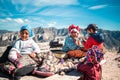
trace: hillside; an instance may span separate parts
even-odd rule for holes
[[[3,34],[8,33],[13,31],[4,30],[0,30],[0,34]]]
[[[58,39],[62,40],[64,39],[66,35],[68,35],[68,30],[66,28],[62,29],[58,29],[51,27],[52,28],[47,28],[37,27],[39,28],[34,28],[33,30],[35,34],[34,40],[37,42],[46,42],[46,41],[48,42],[56,38],[57,37]],[[120,31],[114,31],[104,30],[100,29],[99,31],[103,33],[105,37],[105,47],[108,49],[118,49],[120,46],[119,47],[120,43]],[[13,32],[7,31],[7,33],[4,29],[3,32],[1,29],[2,35],[0,32],[0,42],[1,40],[0,46],[4,46],[12,44],[13,41],[19,38],[19,32]],[[85,32],[82,28],[80,34],[82,37],[85,33]],[[63,39],[59,39],[61,38],[63,38]]]

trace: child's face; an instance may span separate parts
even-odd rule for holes
[[[29,34],[28,30],[24,30],[20,32],[20,36],[22,40],[27,40],[29,38]]]
[[[95,32],[91,29],[88,29],[87,32],[89,33],[93,33]]]
[[[78,37],[78,33],[76,32],[71,32],[71,36],[74,38],[77,38]]]

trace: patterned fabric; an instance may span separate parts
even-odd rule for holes
[[[82,79],[81,78],[80,76],[80,80],[95,80],[101,80],[101,66],[98,62],[98,64],[93,64],[95,65],[88,63],[89,64],[79,63],[77,67],[77,70],[82,73],[83,73],[83,75]]]
[[[67,52],[71,50],[73,50],[80,49],[81,44],[77,41],[79,40],[74,40],[71,36],[67,36],[69,37],[66,37],[64,45],[62,49],[63,52]],[[78,46],[79,44],[80,46]]]
[[[32,65],[36,65],[37,63],[28,55],[23,55],[19,58],[19,62],[23,65],[22,66]],[[2,67],[0,64],[0,68],[4,70],[1,71],[4,71],[8,73],[8,74],[12,74],[12,73],[16,68],[16,66],[12,63],[8,61],[4,63],[3,62]]]
[[[46,72],[51,72],[55,73],[65,70],[67,71],[72,69],[75,68],[75,65],[70,61],[69,60],[65,61],[64,59],[60,59],[56,58],[52,52],[47,52],[49,53],[44,53],[40,56],[43,57],[44,57],[43,63],[42,66],[39,67],[38,70]]]
[[[94,63],[92,64],[96,63],[98,63],[102,60],[100,59],[103,59],[104,52],[97,47],[98,46],[93,46],[92,48],[88,50],[86,57],[87,63]]]
[[[32,64],[36,64],[36,62],[28,55],[22,55],[22,56],[19,60],[20,63],[24,66]]]
[[[3,73],[4,72],[8,74],[12,74],[13,72],[16,68],[11,62],[7,61],[7,62],[0,64],[0,69]]]
[[[33,66],[37,67],[35,68],[37,71],[38,73],[38,71],[43,72],[43,73],[46,72],[59,73],[61,71],[67,71],[65,72],[70,71],[76,68],[76,64],[75,66],[74,63],[70,60],[66,60],[66,61],[63,59],[56,58],[52,52],[50,51],[46,53],[44,53],[38,54],[39,59],[43,58],[41,59],[43,59],[42,65],[39,65],[35,62],[37,61],[35,61],[28,55],[23,55],[19,58],[19,62],[23,65],[23,67],[28,65],[33,64]],[[2,69],[4,69],[8,72],[6,73],[12,74],[16,68],[11,62],[7,62],[10,64],[4,64],[4,67],[0,67]],[[42,77],[42,73],[40,74]]]
[[[88,50],[85,60],[85,61],[79,63],[77,67],[77,69],[78,71],[83,73],[83,75],[82,79],[80,77],[80,80],[97,80],[101,80],[101,69],[102,71],[101,66],[99,63],[103,58],[104,53],[102,53],[104,52],[97,47],[98,46],[93,46],[92,48]]]

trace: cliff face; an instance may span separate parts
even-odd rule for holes
[[[104,32],[105,36],[105,44],[107,48],[117,48],[117,50],[120,46],[120,31],[108,31],[108,30]]]
[[[37,27],[39,28],[34,28],[33,30],[35,34],[34,40],[37,42],[51,41],[52,40],[56,38],[56,37],[58,38],[65,38],[66,35],[68,35],[68,30],[66,28],[62,29],[58,29],[51,27],[53,28],[47,28]],[[102,31],[105,37],[105,47],[109,49],[116,48],[114,49],[118,49],[120,46],[120,31],[115,31],[103,30],[99,30],[101,33]],[[19,37],[19,32],[13,32],[7,31],[3,30],[5,31],[0,31],[3,33],[0,33],[0,46],[4,46],[12,44],[12,42],[18,39]],[[83,36],[84,32],[85,31],[81,30],[80,36]],[[60,39],[62,40],[64,39]]]

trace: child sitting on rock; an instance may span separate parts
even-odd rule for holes
[[[20,67],[25,66],[21,63],[20,62],[20,57],[23,55],[28,55],[32,57],[35,57],[36,55],[36,54],[40,53],[40,49],[38,45],[36,44],[32,38],[34,35],[33,31],[32,30],[29,26],[25,25],[26,26],[22,26],[20,32],[20,39],[17,40],[12,47],[12,48],[9,53],[8,58],[10,61],[14,63],[17,68],[22,68]],[[27,62],[28,64],[30,63],[28,62]]]
[[[60,71],[65,69],[69,70],[69,68],[73,68],[75,66],[70,62],[65,63],[67,64],[63,63],[65,64],[59,62],[59,59],[58,62],[54,61],[54,56],[50,51],[42,56],[39,57],[39,59],[36,59],[36,56],[37,58],[39,53],[41,54],[40,51],[39,46],[33,41],[32,36],[33,38],[33,33],[31,28],[28,26],[22,26],[20,32],[20,39],[17,40],[14,44],[9,53],[8,58],[11,62],[16,66],[14,67],[12,67],[10,74],[14,73],[15,77],[15,80],[19,80],[20,79],[20,75],[23,74],[25,75],[29,73],[28,72],[32,74],[33,75],[35,75],[47,77],[55,74],[56,73],[60,72]],[[17,68],[18,69],[16,73],[16,69],[14,70],[15,67]],[[33,66],[34,66],[34,69],[30,67]],[[37,61],[38,63],[36,66],[36,62]],[[40,63],[42,64],[39,65],[39,63]],[[27,69],[28,67],[29,69],[29,70]],[[28,66],[29,64],[29,68]],[[24,71],[26,72],[23,72]]]
[[[82,57],[86,55],[86,51],[85,53],[82,49],[84,48],[80,47],[80,42],[78,38],[80,29],[79,26],[76,26],[72,24],[72,25],[69,26],[68,31],[70,35],[66,37],[64,45],[62,49],[62,51],[67,53],[69,57],[74,57],[78,58]]]
[[[36,64],[36,59],[35,61],[36,56],[40,53],[40,49],[37,43],[35,42],[34,41],[32,38],[34,35],[33,31],[32,30],[29,26],[25,25],[26,26],[22,26],[20,30],[20,39],[17,40],[13,45],[10,51],[9,52],[8,57],[9,61],[11,61],[15,66],[16,67],[12,67],[10,70],[11,65],[8,70],[9,72],[9,74],[13,74],[14,75],[14,79],[17,80],[21,79],[20,78],[20,75],[24,75],[31,72],[31,74],[33,70],[35,74],[36,73],[34,69],[35,68],[31,66]]]
[[[100,62],[103,58],[104,52],[97,47],[99,46],[94,46],[90,49],[89,49],[84,60],[78,64],[77,69],[79,72],[83,73],[83,77],[82,75],[78,80],[101,80],[102,71],[101,67]]]

